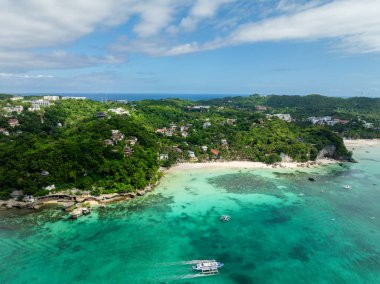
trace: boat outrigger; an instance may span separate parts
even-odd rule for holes
[[[220,218],[220,220],[226,222],[224,221],[228,221],[232,218],[228,215],[222,215]]]
[[[216,261],[214,260],[200,260],[196,262],[196,265],[192,266],[193,270],[199,271],[203,274],[214,274],[218,273],[218,269],[222,267],[223,267],[224,264]]]

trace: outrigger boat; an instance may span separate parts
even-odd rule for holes
[[[214,274],[218,273],[218,269],[224,266],[224,264],[216,261],[214,260],[200,260],[196,262],[196,265],[192,266],[193,270],[199,271],[203,274]]]
[[[224,221],[228,221],[232,218],[228,215],[222,215],[220,218],[220,220],[226,222]]]

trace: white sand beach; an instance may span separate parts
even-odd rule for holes
[[[299,168],[307,168],[316,167],[329,164],[337,163],[338,161],[331,159],[320,159],[316,161],[311,161],[303,163],[295,162],[282,162],[274,164],[267,164],[259,162],[241,161],[212,162],[194,163],[183,163],[173,166],[169,171],[185,170],[200,169],[208,170],[217,169],[245,169],[243,168],[252,169],[280,168],[296,169]]]
[[[380,139],[347,139],[343,141],[347,149],[351,151],[355,149],[356,148],[364,148],[373,146],[380,145]]]

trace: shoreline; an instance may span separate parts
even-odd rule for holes
[[[177,171],[199,169],[205,170],[224,169],[274,169],[278,168],[289,169],[312,168],[316,168],[321,166],[333,164],[342,163],[341,161],[331,159],[323,158],[315,161],[301,162],[280,162],[272,164],[268,164],[260,162],[242,161],[223,161],[211,162],[189,163],[191,162],[177,164],[172,167],[165,172],[168,173],[173,171]]]
[[[352,151],[356,149],[356,148],[360,149],[373,146],[380,145],[380,139],[343,139],[344,143],[347,149],[347,150]]]
[[[317,168],[323,166],[342,163],[342,161],[325,158],[314,161],[300,162],[280,162],[272,164],[268,164],[260,162],[242,161],[221,161],[193,163],[188,162],[176,164],[169,168],[164,169],[161,171],[165,174],[181,171],[196,170],[216,170],[225,169],[223,170],[233,169],[294,169]],[[148,186],[144,189],[129,193],[123,193],[101,194],[100,196],[82,195],[72,196],[72,200],[67,200],[56,198],[49,199],[48,195],[46,200],[33,203],[18,201],[11,199],[0,201],[0,207],[9,209],[12,208],[20,208],[39,209],[44,206],[50,204],[63,205],[64,210],[65,208],[64,204],[70,201],[74,201],[74,205],[78,205],[82,206],[85,203],[89,203],[93,207],[102,206],[106,204],[121,201],[126,201],[143,196],[147,193],[153,191],[159,183],[158,181],[157,184]],[[376,145],[380,145],[380,139],[357,139],[353,140],[345,139],[344,143],[346,147],[350,151],[367,147],[371,147]],[[61,194],[58,192],[51,195],[56,195]],[[29,206],[31,205],[38,205],[36,206]]]

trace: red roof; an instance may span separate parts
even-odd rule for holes
[[[215,155],[219,155],[219,151],[218,151],[214,149],[209,150]]]

